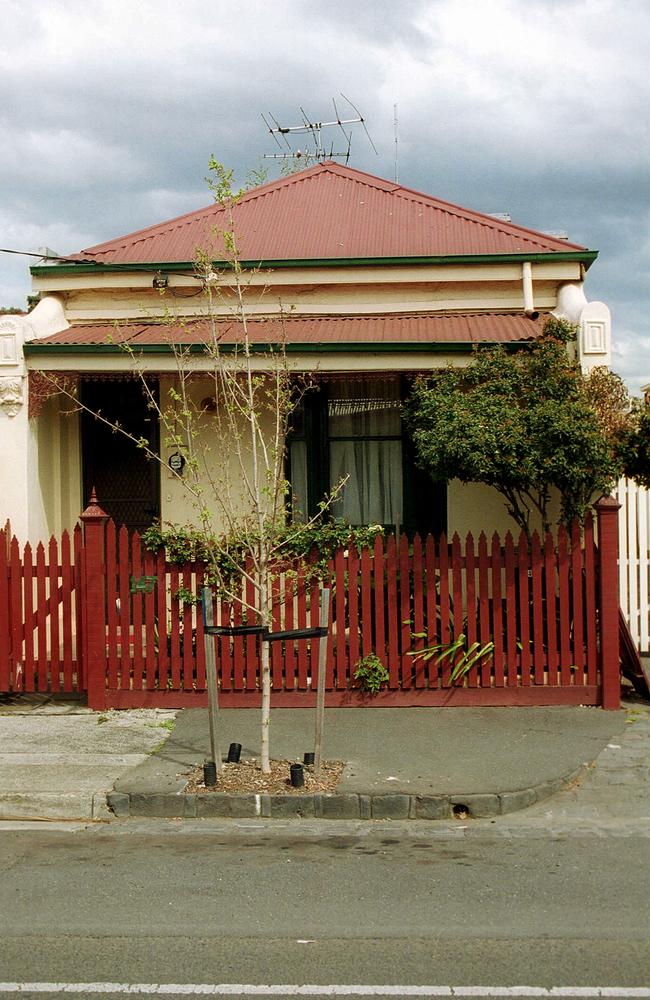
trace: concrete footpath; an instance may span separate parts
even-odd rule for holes
[[[334,794],[235,795],[213,792],[186,793],[188,774],[209,756],[207,711],[136,711],[92,713],[80,705],[30,696],[0,701],[0,819],[110,820],[116,817],[242,818],[437,819],[494,817],[522,809],[533,817],[551,795],[570,811],[572,802],[595,817],[619,814],[650,818],[650,705],[634,699],[619,713],[592,708],[384,709],[329,709],[326,714],[325,757],[346,761],[342,778]],[[313,748],[313,709],[275,709],[271,716],[272,756],[301,761],[304,752]],[[225,753],[230,742],[242,743],[242,758],[257,757],[259,713],[253,710],[222,710],[220,744]]]
[[[113,818],[105,798],[119,777],[140,765],[169,737],[176,713],[167,711],[92,712],[80,702],[34,695],[0,699],[0,819],[87,820],[107,820]]]

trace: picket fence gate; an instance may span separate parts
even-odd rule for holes
[[[618,523],[619,531],[619,583],[621,608],[628,624],[632,638],[641,652],[650,653],[650,491],[628,479],[620,479],[615,494],[621,506]]]
[[[328,641],[326,677],[327,702],[329,706],[601,704],[607,709],[619,706],[617,546],[617,502],[608,498],[597,505],[598,546],[593,519],[546,537],[479,536],[401,539],[377,537],[373,549],[341,548],[329,562],[325,582],[332,588],[332,624]],[[86,693],[91,708],[207,705],[203,623],[199,608],[187,598],[203,585],[201,564],[170,565],[164,553],[144,551],[139,536],[115,527],[92,501],[71,537],[65,531],[60,542],[22,548],[6,527],[0,534],[0,692],[40,691]],[[315,703],[319,642],[304,639],[271,644],[272,705],[305,706]],[[258,638],[215,638],[219,697],[223,706],[258,706],[261,700]],[[318,625],[320,580],[304,566],[290,572],[283,566],[273,578],[273,631]],[[432,644],[446,649],[463,632],[466,646],[490,649],[459,682],[451,679],[454,660],[413,656]],[[378,654],[390,677],[378,696],[363,696],[353,678],[356,664],[370,653]],[[240,625],[253,595],[248,582],[240,599],[228,604],[215,595],[217,622]]]

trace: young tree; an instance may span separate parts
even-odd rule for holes
[[[260,296],[260,286],[252,282],[257,272],[242,268],[235,223],[236,207],[244,192],[232,189],[232,173],[212,156],[208,182],[225,221],[198,254],[196,273],[203,290],[199,345],[207,364],[198,376],[193,360],[196,347],[196,320],[191,333],[186,337],[187,322],[175,315],[173,302],[163,311],[167,340],[175,359],[174,378],[160,401],[150,385],[146,364],[136,348],[124,343],[161,429],[163,444],[183,457],[183,469],[171,470],[195,510],[194,525],[188,529],[155,527],[144,535],[149,544],[183,545],[185,551],[205,561],[209,579],[215,584],[221,599],[241,600],[249,622],[269,630],[272,619],[271,579],[283,561],[309,556],[315,530],[335,493],[321,504],[319,515],[306,523],[292,523],[286,515],[290,486],[285,475],[286,436],[292,414],[308,384],[289,367],[282,332],[283,313],[276,311],[272,321],[281,334],[272,333],[263,349],[253,336],[248,295]],[[261,642],[261,769],[270,772],[269,734],[271,685],[269,643]],[[136,442],[151,459],[170,469],[145,437]],[[341,536],[341,524],[327,530],[332,546]],[[114,422],[113,429],[133,439],[126,428]],[[57,389],[71,395],[63,380],[58,380]],[[205,434],[206,408],[209,412],[210,434]],[[94,417],[111,423],[98,412]],[[114,339],[121,338],[118,325]]]
[[[576,330],[564,321],[550,319],[541,338],[527,347],[512,353],[501,346],[478,349],[471,363],[466,368],[451,368],[416,381],[406,412],[407,426],[412,437],[419,462],[437,481],[458,478],[464,482],[477,482],[494,487],[504,498],[508,512],[530,538],[536,520],[545,532],[551,525],[550,505],[552,488],[558,489],[561,502],[560,518],[564,523],[583,516],[595,496],[608,492],[622,471],[616,444],[628,423],[629,405],[621,379],[603,369],[597,376],[584,376],[569,350]]]

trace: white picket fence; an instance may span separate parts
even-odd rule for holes
[[[650,491],[626,479],[620,479],[615,494],[621,506],[619,514],[619,582],[621,607],[627,619],[632,636],[641,652],[648,652],[650,648],[650,608],[649,603],[650,581]]]

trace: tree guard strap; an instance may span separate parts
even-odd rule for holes
[[[267,632],[263,637],[263,641],[268,642],[287,639],[300,639],[319,638],[326,637],[329,633],[329,629],[322,627],[312,627],[310,628],[296,629],[274,632]]]
[[[267,627],[259,625],[223,626],[210,626],[204,625],[204,633],[210,635],[228,636],[249,635],[265,635],[268,631]]]

